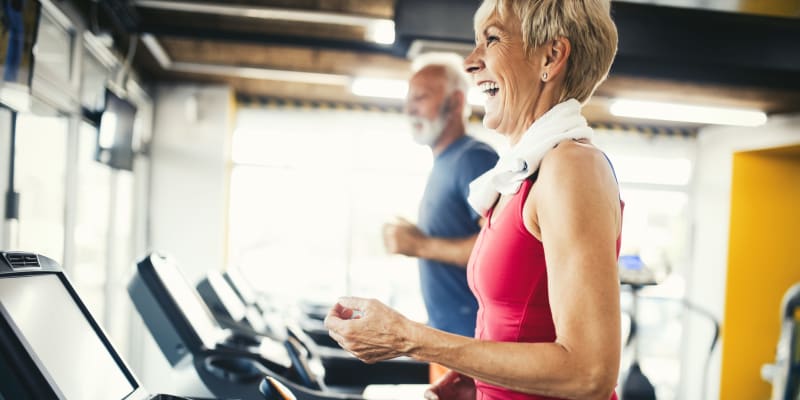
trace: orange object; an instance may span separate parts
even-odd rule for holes
[[[429,368],[429,382],[432,384],[436,382],[448,372],[451,370],[441,365],[434,363],[430,363]]]

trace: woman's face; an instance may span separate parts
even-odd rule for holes
[[[534,51],[532,56],[528,56],[524,49],[520,25],[518,21],[501,21],[495,14],[476,30],[476,47],[465,61],[465,68],[472,77],[474,82],[486,95],[484,125],[488,128],[506,134],[515,134],[524,132],[533,122],[532,115],[535,104],[541,90],[540,69],[533,61],[539,51]]]

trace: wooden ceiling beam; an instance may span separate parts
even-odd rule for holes
[[[161,40],[163,47],[174,61],[256,67],[261,68],[359,76],[395,79],[407,79],[410,63],[404,59],[384,54],[357,53],[345,51],[286,46],[267,46],[252,44],[232,43],[208,41],[197,41],[182,39],[169,38]]]

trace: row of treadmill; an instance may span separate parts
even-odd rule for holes
[[[428,365],[405,357],[367,365],[348,354],[331,340],[322,326],[323,310],[307,307],[295,318],[290,318],[256,291],[236,271],[210,272],[195,288],[190,285],[172,260],[154,253],[140,261],[128,286],[128,293],[145,325],[173,370],[185,378],[187,392],[170,395],[148,393],[109,341],[59,265],[45,256],[21,252],[0,252],[0,400],[32,399],[89,400],[184,400],[236,399],[241,400],[320,400],[329,399],[362,400],[367,386],[378,384],[425,384],[428,379]]]

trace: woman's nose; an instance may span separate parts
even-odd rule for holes
[[[464,67],[465,71],[469,74],[473,74],[480,71],[484,68],[484,64],[482,58],[482,49],[480,46],[476,46],[469,55],[465,58],[464,63]]]

